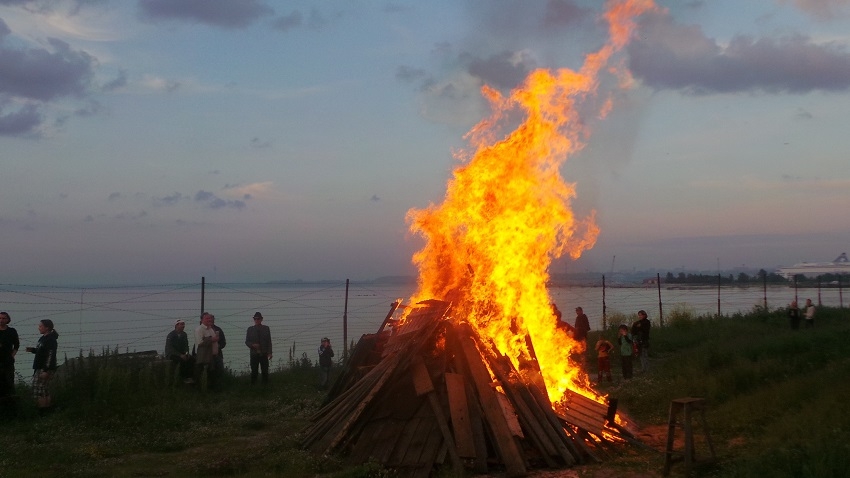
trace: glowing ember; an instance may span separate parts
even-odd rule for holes
[[[534,71],[507,98],[486,85],[481,90],[493,109],[491,117],[480,122],[466,136],[475,151],[473,155],[458,155],[466,164],[456,168],[442,204],[407,213],[412,231],[425,237],[426,245],[412,257],[420,272],[419,288],[412,301],[437,298],[453,302],[453,318],[468,322],[520,368],[520,363],[530,358],[525,339],[526,333],[531,337],[550,398],[558,402],[568,389],[595,398],[579,368],[569,361],[570,352],[578,344],[555,326],[547,286],[551,261],[568,253],[574,260],[594,245],[599,231],[592,214],[587,219],[576,219],[569,205],[576,190],[560,176],[559,167],[573,153],[581,148],[589,132],[579,113],[600,102],[596,114],[603,117],[611,107],[610,99],[596,100],[600,72],[610,71],[619,77],[621,87],[629,83],[623,69],[609,66],[612,55],[627,44],[635,26],[634,17],[655,7],[651,0],[610,1],[604,18],[609,22],[610,40],[598,51],[588,55],[581,70]],[[512,132],[503,133],[520,115],[525,119]]]

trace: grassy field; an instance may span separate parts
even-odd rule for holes
[[[663,445],[670,399],[681,397],[704,397],[708,403],[707,420],[719,460],[697,466],[697,475],[721,477],[843,477],[850,468],[850,371],[850,318],[847,310],[819,308],[815,328],[791,331],[783,310],[730,317],[696,317],[681,307],[665,315],[666,327],[654,327],[650,371],[629,381],[618,380],[619,368],[614,362],[615,382],[599,384],[599,390],[619,400],[619,408],[632,419],[647,447],[625,446],[600,464],[575,468],[572,477],[659,476],[663,463]],[[0,477],[44,477],[183,476],[390,477],[392,473],[373,464],[345,468],[338,457],[313,457],[298,448],[298,433],[325,397],[315,386],[318,371],[306,362],[273,374],[269,387],[250,386],[247,377],[226,376],[218,391],[201,391],[181,385],[169,385],[167,374],[156,367],[128,367],[118,361],[91,359],[63,381],[56,394],[57,411],[40,418],[22,385],[19,417],[3,422],[0,444]],[[595,378],[595,359],[588,357],[591,378]],[[615,317],[608,320],[615,325],[625,317]],[[598,338],[599,331],[591,333],[590,344]],[[610,340],[615,337],[613,330],[603,332]],[[673,471],[681,474],[681,463]]]

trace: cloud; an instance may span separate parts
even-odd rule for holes
[[[547,2],[545,14],[543,20],[543,26],[549,29],[571,26],[581,22],[592,14],[591,10],[577,6],[574,2],[567,0],[551,0]]]
[[[177,90],[181,87],[181,82],[174,80],[170,80],[156,76],[150,75],[145,75],[141,81],[141,85],[146,88],[154,90],[164,91],[168,93],[171,93]]]
[[[126,70],[120,70],[117,77],[103,85],[102,88],[103,91],[112,91],[123,87],[127,85],[127,74]]]
[[[256,197],[261,197],[265,196],[273,190],[274,183],[270,181],[265,181],[241,185],[225,185],[224,190],[225,194],[232,197],[240,197],[247,200]]]
[[[53,51],[42,48],[18,49],[5,45],[5,38],[10,32],[0,18],[0,94],[15,96],[45,102],[62,96],[84,96],[88,91],[93,75],[93,70],[96,60],[85,52],[73,50],[66,42],[51,38],[47,40]]]
[[[116,200],[122,197],[122,194],[119,192],[114,192],[110,194],[109,193],[108,200],[111,201]]]
[[[153,198],[154,204],[164,206],[170,206],[175,205],[185,198],[185,196],[179,192],[175,192],[168,196],[163,197],[159,198],[157,197]]]
[[[471,76],[479,78],[483,83],[493,87],[509,90],[520,84],[531,70],[535,68],[536,63],[530,52],[524,51],[504,51],[485,58],[479,58],[467,53],[459,55],[461,62],[467,65],[467,71]]]
[[[98,60],[84,51],[74,49],[66,42],[53,38],[45,40],[50,47],[29,48],[14,42],[6,42],[12,31],[4,21],[0,18],[0,135],[9,136],[25,136],[40,137],[39,128],[45,120],[45,105],[65,98],[86,99],[92,91],[94,72]],[[15,111],[9,111],[8,105],[14,102],[22,105]],[[97,110],[90,105],[85,110],[91,112]],[[57,118],[57,124],[61,124],[65,118]]]
[[[223,209],[227,208],[238,209],[242,209],[246,207],[246,203],[242,200],[226,200],[218,197],[214,193],[202,190],[199,190],[194,197],[195,202],[203,203],[207,207],[211,209]]]
[[[37,128],[43,122],[43,117],[38,107],[33,104],[26,104],[17,111],[6,113],[4,108],[0,107],[0,136],[20,136],[30,134],[37,135]]]
[[[846,17],[848,9],[849,0],[778,0],[783,4],[791,3],[797,8],[808,15],[818,20],[831,20],[837,18]]]
[[[225,28],[243,28],[249,26],[261,17],[274,14],[274,10],[263,2],[258,0],[139,0],[138,4],[141,16],[153,21],[164,20],[174,20],[200,23]]]
[[[673,89],[689,94],[705,94],[761,91],[771,93],[786,92],[802,94],[816,90],[843,91],[850,89],[850,55],[843,46],[835,43],[816,44],[808,37],[801,35],[791,35],[778,38],[754,38],[746,36],[735,36],[726,47],[707,37],[698,25],[676,25],[668,14],[648,15],[643,19],[640,38],[628,46],[629,63],[632,74],[646,85],[656,90]]]

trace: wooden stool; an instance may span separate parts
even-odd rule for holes
[[[702,426],[712,459],[715,460],[715,454],[705,419],[705,400],[701,398],[686,397],[671,400],[668,424],[668,433],[663,474],[665,476],[669,475],[672,462],[684,459],[686,476],[690,476],[691,466],[696,459],[693,435],[692,421],[691,420],[693,412],[699,411]],[[684,428],[684,451],[677,452],[673,450],[675,429],[678,424]],[[678,423],[677,418],[680,412],[684,412],[682,421]]]

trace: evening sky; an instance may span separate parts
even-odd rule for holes
[[[440,203],[465,133],[489,112],[479,90],[484,83],[507,93],[536,68],[579,68],[585,55],[601,47],[607,34],[600,1],[566,0],[321,1],[225,0],[0,0],[0,239],[2,283],[98,283],[214,281],[357,279],[416,274],[410,260],[423,241],[407,232],[406,211]],[[593,133],[582,151],[565,161],[560,173],[576,187],[575,209],[580,218],[594,211],[601,230],[597,245],[576,263],[562,258],[553,265],[554,272],[660,269],[725,270],[743,266],[769,269],[802,261],[828,261],[850,248],[850,116],[850,0],[666,0],[659,11],[643,16],[636,39],[623,52],[634,79],[631,89],[617,93],[612,113],[605,120],[586,119]]]

